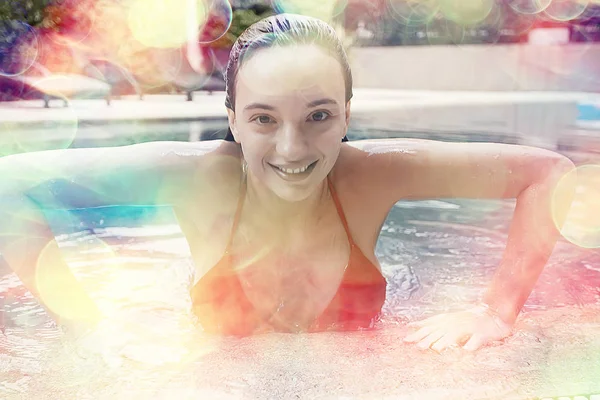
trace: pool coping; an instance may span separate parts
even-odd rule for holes
[[[555,149],[560,138],[575,131],[580,135],[595,137],[600,127],[600,121],[579,121],[579,110],[581,105],[600,104],[600,94],[584,92],[487,92],[403,90],[356,88],[352,100],[351,128],[358,130],[369,128],[376,130],[402,132],[423,132],[432,131],[440,133],[489,133],[495,135],[516,135],[523,138],[523,144],[531,144]],[[50,108],[45,108],[42,100],[31,100],[0,103],[0,142],[15,132],[54,128],[55,124],[77,122],[78,126],[96,127],[101,125],[143,121],[148,124],[171,122],[189,123],[195,126],[189,129],[197,132],[199,124],[211,130],[215,125],[227,123],[224,92],[194,93],[193,101],[187,101],[184,94],[147,95],[142,101],[138,96],[125,96],[113,100],[109,106],[103,99],[74,99],[64,108],[61,101],[52,102]],[[199,134],[190,132],[190,140],[202,140]],[[26,135],[33,140],[45,140],[39,135]],[[53,132],[53,138],[61,132]]]

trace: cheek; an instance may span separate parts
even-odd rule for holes
[[[250,141],[248,140],[245,141],[243,140],[241,145],[244,158],[249,166],[255,173],[259,174],[264,165],[264,160],[267,154],[268,150],[268,144],[257,140]]]
[[[318,147],[322,153],[329,155],[337,155],[341,148],[341,142],[343,135],[343,131],[336,129],[330,131],[323,135],[319,136],[315,143]]]

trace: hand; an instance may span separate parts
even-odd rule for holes
[[[424,349],[430,348],[438,353],[449,348],[463,347],[466,351],[474,351],[490,342],[504,339],[512,333],[512,326],[504,321],[484,304],[467,311],[443,314],[408,324],[408,326],[420,328],[417,331],[405,337],[404,341],[412,343],[418,342],[417,347]]]
[[[79,321],[75,323],[71,320],[69,325],[63,325],[63,329],[66,333],[65,338],[78,356],[85,359],[92,358],[100,358],[106,366],[113,368],[120,368],[125,360],[151,365],[162,365],[168,363],[179,362],[188,355],[188,350],[183,342],[171,336],[161,335],[162,330],[154,331],[144,319],[144,315],[125,313],[120,315],[112,315],[96,322],[92,325]]]
[[[121,352],[126,346],[131,337],[124,332],[122,328],[123,323],[114,318],[103,317],[102,319],[92,320],[71,320],[61,319],[59,325],[64,334],[63,338],[65,346],[71,348],[75,354],[84,359],[95,358],[99,357],[108,367],[120,367],[122,364]]]

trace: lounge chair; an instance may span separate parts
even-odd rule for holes
[[[198,74],[192,77],[187,76],[185,81],[178,80],[177,78],[172,82],[177,89],[185,92],[187,101],[193,101],[193,92],[200,91],[205,91],[211,94],[215,91],[225,91],[225,81],[222,74],[218,71],[216,71],[209,75],[202,75]]]
[[[38,64],[34,64],[28,71],[29,75],[5,76],[2,79],[20,89],[16,99],[31,99],[39,98],[43,99],[45,108],[49,108],[50,101],[54,99],[62,99],[66,108],[69,104],[69,99],[80,98],[104,98],[110,105],[110,93],[111,89],[110,85],[104,82],[84,76],[75,74],[56,74],[52,73],[44,67]]]
[[[206,91],[210,94],[215,91],[225,91],[226,87],[224,78],[214,54],[210,49],[203,49],[199,47],[191,47],[184,53],[185,55],[182,59],[182,65],[177,74],[171,83],[178,91],[186,92],[187,101],[193,101],[193,92],[200,91]],[[212,71],[207,74],[202,71]]]
[[[104,82],[110,85],[111,89],[108,101],[112,98],[117,98],[125,94],[137,94],[143,100],[143,89],[133,74],[124,67],[117,63],[104,58],[87,58],[88,63],[83,69],[84,73],[90,77]]]

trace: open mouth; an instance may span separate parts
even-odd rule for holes
[[[302,168],[290,169],[283,168],[270,164],[269,165],[280,175],[288,177],[304,177],[310,174],[315,167],[318,161],[316,161]]]

